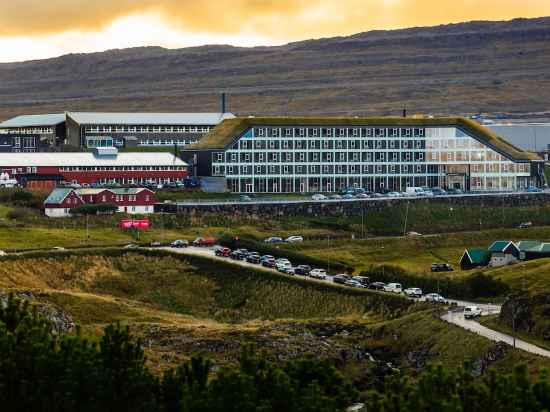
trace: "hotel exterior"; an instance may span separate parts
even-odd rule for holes
[[[468,191],[512,191],[545,184],[543,161],[536,155],[519,149],[472,120],[460,118],[249,118],[227,119],[215,128],[198,143],[190,146],[181,152],[189,165],[189,175],[224,180],[228,190],[237,193],[279,193],[336,192],[349,187],[360,187],[373,191],[405,191],[407,187],[429,187],[458,188]]]

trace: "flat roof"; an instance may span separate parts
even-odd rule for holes
[[[93,125],[97,124],[112,125],[208,125],[216,125],[226,119],[236,118],[232,113],[128,113],[74,112],[70,112],[66,114],[73,120],[80,125]]]
[[[48,153],[39,152],[35,153],[0,153],[0,168],[19,167],[65,167],[88,166],[188,166],[185,162],[168,152],[124,152],[114,156],[96,156],[92,153],[88,152],[76,152]]]
[[[22,115],[12,118],[0,123],[0,128],[15,128],[28,127],[51,126],[55,126],[61,123],[65,122],[65,113],[59,113],[57,114],[50,114],[28,115]]]
[[[513,145],[489,129],[470,119],[459,117],[423,118],[385,117],[373,118],[347,117],[241,117],[226,120],[219,124],[197,143],[187,146],[185,150],[221,150],[226,148],[240,137],[249,128],[255,126],[332,126],[336,127],[340,126],[401,127],[446,127],[457,127],[467,132],[480,141],[509,158],[518,161],[543,160],[534,153],[525,151]]]

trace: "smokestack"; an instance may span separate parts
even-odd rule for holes
[[[224,92],[222,92],[220,98],[220,109],[222,114],[225,114],[226,112],[226,93]]]
[[[407,116],[407,110],[405,107],[403,110],[403,118],[406,118]]]

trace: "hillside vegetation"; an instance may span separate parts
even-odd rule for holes
[[[550,83],[548,68],[550,61],[550,19],[520,19],[508,22],[476,22],[435,27],[362,33],[352,36],[305,41],[278,47],[239,48],[226,46],[211,46],[169,50],[156,47],[115,50],[102,53],[69,55],[53,59],[0,65],[0,119],[24,113],[45,113],[69,110],[122,111],[218,111],[219,107],[217,95],[223,90],[229,92],[229,111],[245,114],[322,114],[331,115],[400,114],[404,106],[412,112],[456,113],[481,111],[538,112],[548,110]]]

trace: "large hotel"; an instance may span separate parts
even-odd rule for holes
[[[183,158],[189,163],[189,175],[221,180],[232,193],[250,193],[335,192],[348,187],[360,187],[373,191],[395,190],[404,192],[407,187],[418,186],[457,188],[469,191],[512,191],[545,184],[544,163],[537,155],[517,148],[478,123],[465,118],[260,118],[250,117],[225,120],[197,143],[183,150]]]

